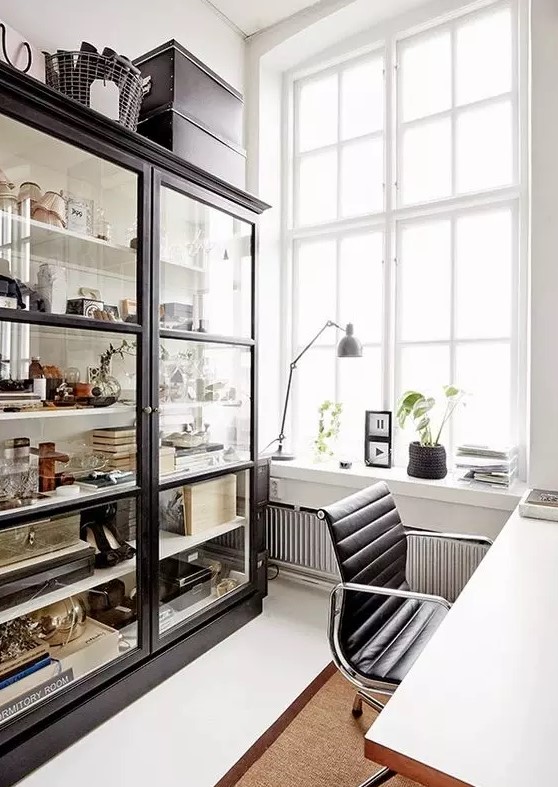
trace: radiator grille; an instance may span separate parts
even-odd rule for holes
[[[315,513],[269,504],[266,511],[266,535],[270,561],[293,568],[299,573],[311,576],[319,575],[331,581],[338,581],[339,574],[326,523],[318,519]],[[440,595],[451,601],[455,600],[485,555],[488,547],[468,542],[464,543],[433,537],[428,538],[408,536],[407,576],[411,588],[416,591]]]

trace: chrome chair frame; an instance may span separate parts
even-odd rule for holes
[[[379,713],[386,706],[370,692],[388,697],[393,695],[399,684],[373,680],[355,670],[343,653],[339,639],[341,613],[346,592],[360,592],[376,595],[390,596],[439,604],[449,610],[453,605],[443,597],[431,594],[376,586],[341,582],[335,586],[330,595],[330,603],[328,627],[328,638],[334,664],[341,673],[357,690],[352,710],[353,716],[356,718],[362,715],[362,703],[364,702]],[[439,533],[434,531],[412,530],[406,528],[406,535],[418,538],[443,539],[452,540],[476,546],[485,545],[488,551],[493,542],[490,538],[450,533]],[[383,768],[359,787],[378,787],[398,774],[387,768]]]

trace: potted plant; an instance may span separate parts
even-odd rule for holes
[[[318,434],[314,442],[315,456],[318,461],[332,457],[334,453],[332,445],[338,437],[340,428],[340,424],[342,409],[342,404],[326,400],[319,406],[319,415]]]
[[[443,479],[447,474],[446,449],[439,442],[444,427],[465,395],[461,390],[451,384],[443,387],[446,400],[446,407],[441,423],[437,432],[433,430],[429,414],[435,405],[435,399],[416,391],[409,391],[403,394],[398,405],[397,416],[399,424],[403,429],[409,417],[413,422],[420,439],[409,444],[409,461],[407,472],[409,476],[426,479]]]

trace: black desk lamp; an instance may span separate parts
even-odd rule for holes
[[[290,370],[285,399],[279,436],[273,441],[278,443],[277,451],[273,454],[272,459],[276,461],[288,461],[294,459],[294,455],[286,453],[284,449],[285,434],[284,434],[288,405],[291,391],[293,375],[298,363],[302,357],[314,344],[320,336],[327,328],[332,327],[345,331],[345,335],[342,337],[337,346],[337,357],[342,358],[354,358],[362,356],[362,344],[354,335],[352,323],[347,324],[345,329],[336,323],[328,320],[316,335],[290,364]]]

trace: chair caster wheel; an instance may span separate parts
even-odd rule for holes
[[[360,709],[353,709],[352,711],[352,715],[355,719],[361,717],[363,713],[362,708]]]

